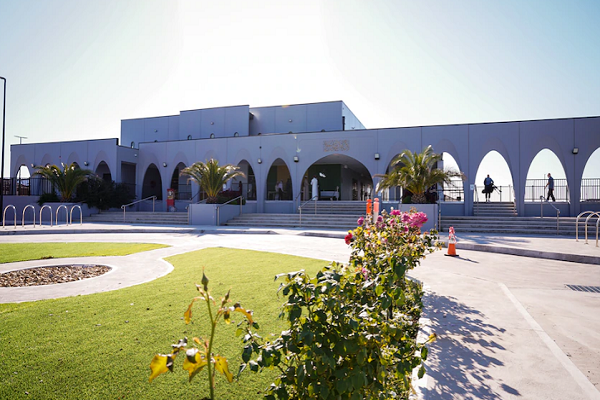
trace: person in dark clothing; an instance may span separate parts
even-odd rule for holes
[[[488,174],[484,181],[484,186],[485,186],[484,190],[486,201],[487,202],[491,201],[490,200],[491,193],[493,192],[493,187],[494,183],[492,179]]]
[[[554,191],[554,180],[550,173],[547,174],[548,180],[546,187],[548,188],[548,192],[546,200],[548,202],[551,197],[554,202],[556,201],[553,193]]]

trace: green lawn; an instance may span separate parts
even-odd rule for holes
[[[323,261],[277,254],[219,248],[203,250],[172,257],[167,260],[175,267],[173,273],[152,282],[112,292],[61,299],[17,304],[0,305],[0,398],[26,399],[201,399],[208,394],[205,368],[190,385],[187,372],[182,369],[182,356],[175,360],[175,373],[163,374],[149,384],[149,364],[155,353],[169,353],[171,344],[186,335],[189,339],[206,335],[208,328],[203,317],[206,313],[200,304],[195,305],[192,325],[184,325],[183,314],[192,298],[198,294],[194,283],[200,283],[203,265],[210,280],[209,289],[216,301],[231,288],[231,299],[254,311],[254,318],[261,325],[260,334],[265,338],[284,329],[286,325],[277,318],[282,300],[276,293],[279,283],[273,279],[277,273],[304,269],[312,273],[328,263]],[[230,384],[221,376],[217,377],[217,398],[225,400],[262,398],[259,392],[273,382],[270,373],[256,374],[245,370],[239,382]],[[229,359],[231,371],[235,374],[241,361],[241,341],[234,335],[236,324],[219,324],[215,351]],[[233,313],[237,323],[242,315]]]
[[[0,263],[4,263],[49,258],[81,257],[94,256],[120,256],[167,247],[169,246],[160,244],[138,243],[125,243],[81,242],[79,243],[10,243],[0,244]]]

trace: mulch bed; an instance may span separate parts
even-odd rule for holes
[[[94,277],[104,274],[110,271],[110,267],[99,265],[71,265],[67,266],[56,266],[32,268],[8,272],[0,274],[0,287],[22,287],[47,285],[77,281]]]

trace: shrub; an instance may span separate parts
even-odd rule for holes
[[[43,193],[39,198],[37,202],[39,206],[43,206],[44,203],[51,202],[59,202],[60,200],[58,196],[55,192],[51,192],[47,193]]]
[[[101,210],[107,210],[111,208],[118,208],[122,205],[130,203],[136,197],[125,184],[99,179],[90,179],[78,186],[76,200],[87,204],[90,208],[95,207]]]
[[[411,388],[411,376],[413,369],[420,366],[419,377],[425,373],[422,363],[427,357],[427,346],[416,342],[421,305],[421,286],[406,279],[406,272],[418,265],[424,256],[439,247],[435,232],[421,234],[420,228],[427,219],[423,212],[400,213],[392,210],[391,216],[384,213],[373,224],[362,218],[358,221],[360,226],[346,235],[346,242],[353,247],[348,266],[335,263],[322,269],[314,278],[301,271],[276,276],[285,279],[279,289],[286,298],[281,315],[289,321],[289,328],[271,342],[258,345],[256,337],[247,337],[243,359],[254,372],[267,368],[277,368],[281,373],[265,393],[268,399],[358,399],[407,398]],[[257,355],[256,360],[249,360],[252,353]]]

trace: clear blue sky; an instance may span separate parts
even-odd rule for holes
[[[263,106],[343,99],[368,128],[589,116],[600,115],[600,45],[600,1],[446,1],[361,0],[246,1],[64,0],[42,1],[0,0],[0,75],[8,79],[6,113],[7,160],[9,156],[9,144],[19,143],[15,135],[28,137],[27,142],[120,137],[120,119],[175,114],[181,110],[240,104]]]

